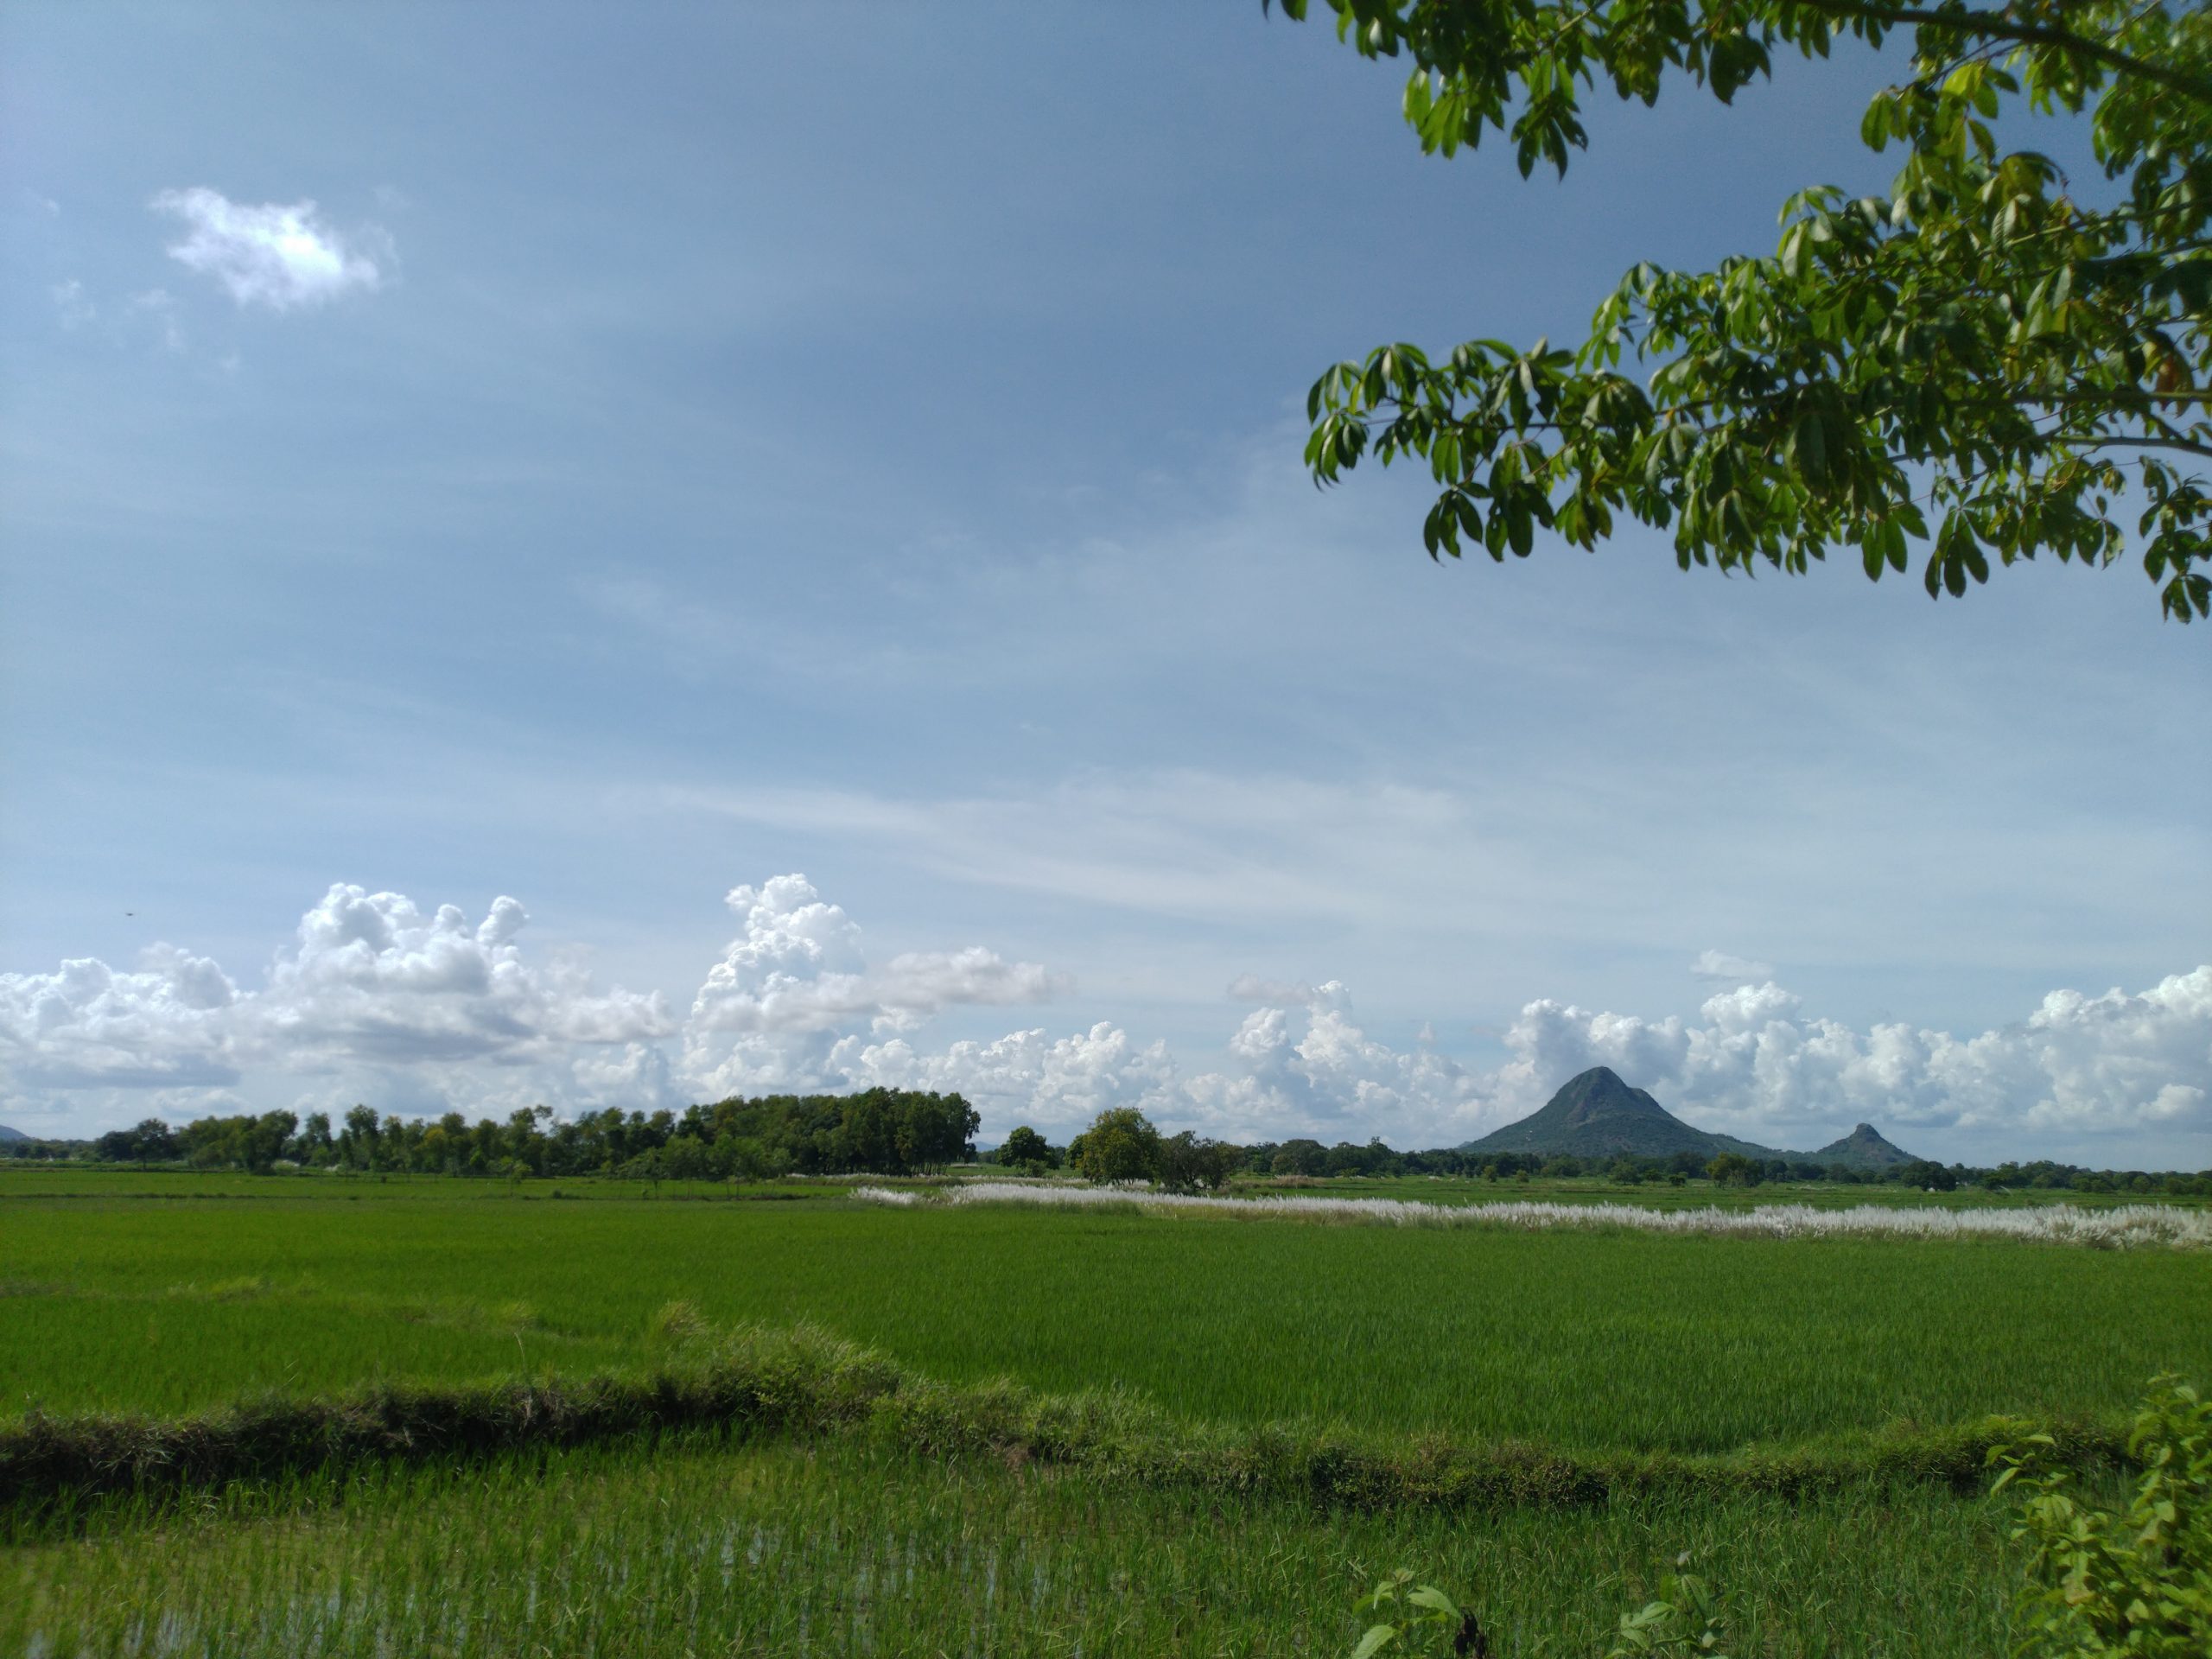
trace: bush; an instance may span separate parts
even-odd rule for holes
[[[2197,1659],[2212,1651],[2212,1407],[2177,1378],[2162,1377],[2139,1413],[2127,1441],[2131,1460],[2143,1471],[2122,1513],[2115,1515],[2080,1502],[2069,1491],[2069,1471],[2051,1466],[2053,1440],[2046,1434],[2026,1435],[2020,1449],[1993,1447],[1990,1460],[2004,1465],[1997,1489],[2018,1482],[2027,1492],[2014,1538],[2031,1546],[2031,1581],[2018,1608],[2023,1653],[2041,1656],[2129,1655],[2149,1659]]]

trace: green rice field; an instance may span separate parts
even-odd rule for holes
[[[813,1322],[950,1382],[1003,1374],[1048,1391],[1122,1385],[1192,1419],[1342,1423],[1366,1430],[1695,1452],[1974,1419],[1989,1413],[2088,1414],[2117,1410],[2156,1372],[2212,1370],[2212,1253],[1878,1239],[1762,1241],[1247,1223],[984,1208],[896,1211],[832,1201],[786,1204],[477,1204],[397,1198],[376,1203],[8,1203],[0,1206],[0,1368],[9,1410],[181,1412],[264,1390],[317,1394],[369,1381],[477,1379],[518,1370],[616,1369],[645,1363],[653,1313],[683,1300],[715,1324]]]
[[[302,1654],[483,1656],[776,1653],[1345,1655],[1363,1628],[1352,1601],[1379,1574],[1411,1564],[1478,1608],[1505,1655],[1602,1654],[1619,1612],[1639,1603],[1681,1554],[1729,1593],[1744,1651],[1784,1656],[1905,1654],[1977,1659],[2004,1652],[2013,1574],[2003,1503],[1916,1491],[1798,1503],[1764,1498],[1463,1516],[1420,1510],[1367,1513],[1205,1498],[982,1463],[926,1464],[853,1448],[738,1447],[632,1457],[594,1452],[541,1470],[400,1474],[355,1483],[337,1500],[191,1516],[112,1535],[43,1545],[0,1556],[0,1651],[63,1656],[146,1653],[285,1659]]]
[[[808,1325],[868,1345],[913,1375],[963,1385],[1003,1376],[1043,1397],[1111,1395],[1204,1432],[1347,1433],[1378,1446],[1441,1440],[1584,1458],[1733,1456],[1878,1446],[2004,1414],[2114,1426],[2154,1373],[2212,1376],[2212,1252],[1977,1239],[1720,1237],[1635,1231],[1419,1228],[982,1205],[870,1206],[830,1183],[794,1183],[694,1202],[586,1184],[584,1202],[464,1182],[346,1184],[121,1173],[10,1179],[0,1192],[0,1428],[108,1412],[166,1419],[252,1399],[317,1400],[370,1388],[646,1374],[671,1362],[671,1305],[708,1330]],[[2008,1507],[1980,1490],[1871,1478],[1804,1493],[1643,1494],[1560,1505],[1360,1504],[1159,1484],[1047,1460],[751,1430],[571,1446],[537,1456],[354,1467],[103,1510],[99,1525],[35,1528],[0,1551],[0,1654],[1349,1652],[1362,1581],[1403,1565],[1482,1607],[1510,1655],[1604,1653],[1606,1633],[1683,1551],[1726,1593],[1745,1652],[2000,1653],[2019,1565],[2006,1546]]]

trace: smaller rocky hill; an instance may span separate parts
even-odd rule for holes
[[[1823,1163],[1844,1162],[1869,1166],[1880,1167],[1915,1161],[1913,1156],[1887,1141],[1872,1125],[1862,1122],[1847,1135],[1809,1154],[1812,1160]]]

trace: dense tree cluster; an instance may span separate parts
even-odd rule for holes
[[[561,1122],[543,1105],[472,1124],[457,1111],[435,1119],[409,1119],[356,1105],[334,1128],[327,1114],[311,1113],[302,1122],[289,1112],[202,1119],[174,1130],[157,1118],[99,1137],[91,1155],[109,1161],[181,1162],[200,1167],[268,1170],[279,1162],[363,1171],[488,1176],[612,1174],[637,1179],[758,1179],[787,1173],[912,1174],[972,1158],[979,1116],[962,1096],[877,1089],[854,1095],[735,1098],[688,1108],[683,1113],[606,1110]]]

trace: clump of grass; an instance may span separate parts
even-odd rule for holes
[[[696,1305],[686,1299],[667,1302],[653,1315],[648,1325],[649,1340],[663,1347],[680,1349],[689,1345],[708,1334],[710,1329]]]
[[[1939,1483],[1969,1491],[1978,1481],[1992,1446],[2018,1429],[2016,1421],[1895,1435],[1861,1443],[1692,1458],[1661,1452],[1590,1456],[1522,1444],[1465,1446],[1433,1438],[1407,1444],[1281,1424],[1249,1428],[1185,1423],[1125,1390],[1046,1395],[1006,1379],[956,1386],[911,1373],[881,1354],[817,1329],[744,1326],[696,1345],[694,1354],[643,1375],[537,1379],[451,1388],[378,1388],[334,1399],[264,1397],[216,1413],[172,1419],[31,1416],[0,1433],[0,1515],[33,1532],[99,1499],[152,1497],[241,1482],[279,1482],[372,1464],[465,1459],[706,1431],[817,1439],[862,1436],[886,1448],[933,1459],[982,1455],[1007,1463],[1058,1465],[1144,1484],[1275,1496],[1358,1508],[1578,1506],[1639,1496],[1757,1493],[1789,1497],[1878,1483]],[[2110,1465],[2124,1452],[2120,1429],[2094,1423],[2047,1424],[2055,1459],[2084,1468]]]

